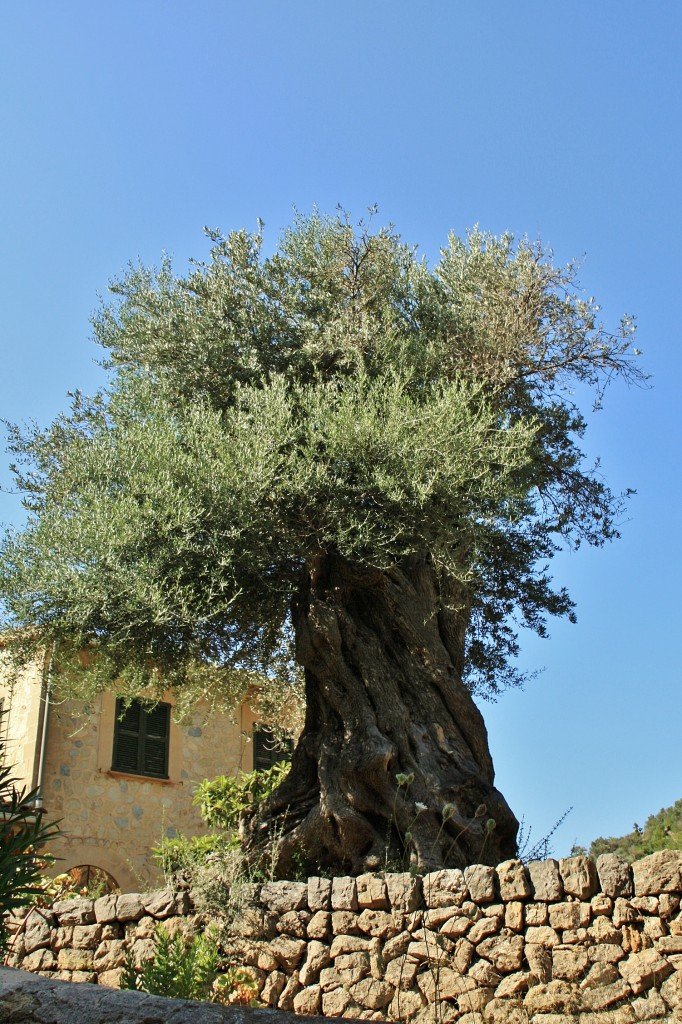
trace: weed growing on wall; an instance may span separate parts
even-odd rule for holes
[[[217,974],[219,955],[215,930],[209,929],[189,942],[178,932],[171,938],[163,926],[159,924],[154,937],[155,952],[153,958],[136,967],[132,950],[127,951],[125,964],[121,980],[121,988],[137,990],[160,996],[197,1000],[208,999]]]

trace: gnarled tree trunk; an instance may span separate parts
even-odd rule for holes
[[[250,824],[250,844],[258,849],[260,837],[281,837],[277,872],[285,877],[302,862],[312,871],[323,867],[355,873],[387,866],[399,869],[413,865],[423,870],[481,862],[495,863],[515,853],[518,822],[493,784],[494,774],[483,719],[461,679],[466,610],[444,607],[437,575],[428,558],[412,556],[400,567],[383,572],[361,569],[332,554],[326,554],[310,569],[293,608],[297,656],[305,671],[307,707],[305,726],[295,751],[290,774]]]

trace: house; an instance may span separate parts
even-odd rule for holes
[[[105,871],[111,883],[126,891],[139,891],[162,882],[162,873],[149,852],[165,836],[203,834],[207,830],[193,801],[194,786],[203,779],[269,765],[283,756],[272,743],[270,733],[245,702],[231,715],[210,711],[207,703],[195,705],[190,720],[178,724],[172,719],[173,697],[169,692],[154,706],[135,700],[126,706],[110,692],[93,699],[48,700],[49,665],[36,663],[10,682],[9,674],[0,672],[0,721],[6,743],[6,758],[25,787],[39,790],[48,820],[59,820],[63,835],[50,844],[50,852],[59,859],[51,871],[55,874],[78,868]]]

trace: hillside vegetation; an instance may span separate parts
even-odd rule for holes
[[[669,807],[661,810],[647,819],[643,829],[635,822],[632,832],[621,837],[613,838],[598,838],[590,845],[589,856],[594,859],[604,853],[615,852],[630,862],[660,850],[669,849],[682,849],[682,798]]]

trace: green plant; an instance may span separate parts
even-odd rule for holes
[[[279,761],[270,768],[238,773],[233,776],[220,776],[211,780],[205,780],[199,784],[193,802],[199,806],[202,818],[211,827],[228,832],[237,831],[241,817],[263,803],[281,783],[289,772],[290,764],[286,761]]]
[[[38,854],[46,844],[60,834],[58,824],[44,821],[44,809],[40,805],[40,792],[37,788],[30,791],[19,785],[19,781],[13,774],[13,767],[3,764],[4,742],[0,741],[0,953],[5,951],[7,944],[7,934],[4,914],[29,902],[41,894],[42,871],[46,863],[54,860]]]
[[[151,853],[154,859],[161,867],[165,875],[169,876],[179,871],[190,869],[205,861],[208,856],[218,853],[227,846],[231,845],[230,837],[220,833],[211,833],[207,835],[187,837],[181,833],[172,838],[163,837],[158,846],[152,847]]]
[[[154,936],[155,952],[153,958],[143,963],[140,967],[136,967],[132,950],[127,951],[121,982],[121,988],[144,991],[151,994],[177,998],[199,1000],[208,998],[217,973],[219,954],[215,930],[208,929],[188,942],[179,931],[172,938],[160,923]]]

